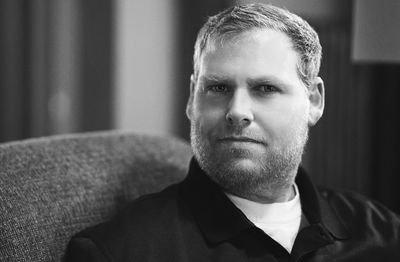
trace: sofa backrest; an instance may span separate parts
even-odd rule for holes
[[[71,236],[84,228],[101,222],[111,217],[127,203],[141,195],[161,190],[168,185],[183,180],[192,154],[188,144],[176,138],[167,138],[112,131],[107,131],[40,138],[0,144],[0,261],[60,261]]]

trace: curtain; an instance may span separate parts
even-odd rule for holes
[[[374,112],[369,116],[370,122],[370,127],[373,133],[373,138],[371,145],[373,152],[371,160],[372,164],[372,168],[371,172],[372,182],[371,186],[372,196],[400,214],[400,192],[399,188],[400,182],[400,174],[397,161],[400,154],[400,105],[399,101],[400,97],[400,64],[370,64],[363,67],[369,67],[372,72],[371,86],[373,97],[371,104]]]
[[[112,72],[111,68],[112,34],[112,2],[105,0],[67,0],[0,0],[0,75],[0,142],[44,135],[110,128],[111,123],[110,101]]]

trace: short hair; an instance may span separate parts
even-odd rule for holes
[[[322,48],[320,44],[318,35],[312,27],[303,19],[285,9],[280,8],[270,5],[257,3],[251,4],[237,5],[229,8],[213,16],[209,17],[198,33],[195,45],[195,49],[193,59],[194,75],[194,79],[197,80],[200,64],[201,57],[206,47],[216,40],[225,41],[244,32],[256,29],[271,29],[283,32],[290,38],[294,49],[299,54],[299,60],[297,64],[297,70],[300,78],[308,88],[312,79],[318,75],[319,71],[322,53]]]

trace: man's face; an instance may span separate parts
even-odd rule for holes
[[[298,75],[297,70],[298,55],[292,47],[290,40],[284,33],[273,30],[258,30],[243,33],[223,43],[217,42],[207,49],[201,58],[197,81],[192,84],[187,113],[191,123],[191,141],[196,159],[209,176],[228,192],[251,199],[257,199],[270,194],[272,198],[292,185],[307,138],[308,128],[310,121],[310,102],[308,92]]]

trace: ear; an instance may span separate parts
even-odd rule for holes
[[[323,114],[325,102],[325,93],[324,84],[323,80],[319,77],[316,77],[312,82],[309,88],[308,89],[308,97],[310,102],[310,106],[308,122],[309,126],[312,126],[316,124]]]
[[[195,82],[193,74],[192,74],[190,78],[190,93],[186,107],[186,114],[189,120],[193,119],[192,118],[193,112],[193,103],[195,88]]]

